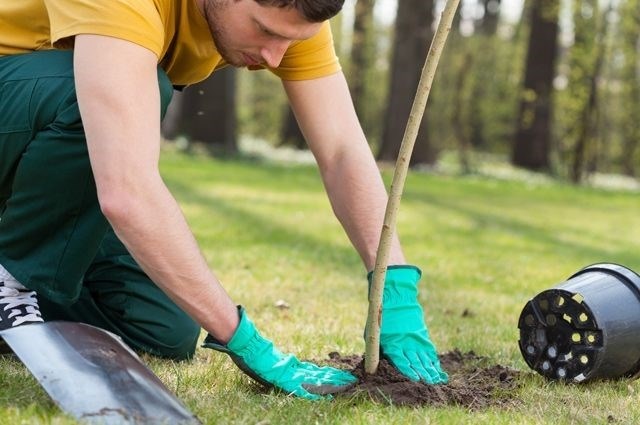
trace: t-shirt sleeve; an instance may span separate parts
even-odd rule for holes
[[[163,52],[164,32],[162,21],[153,1],[149,0],[44,0],[49,15],[51,32],[51,40],[54,47],[59,48],[70,48],[73,42],[72,37],[79,34],[90,34],[110,36],[133,42],[152,51],[160,58]]]
[[[330,25],[327,20],[322,26],[319,32],[311,38],[293,43],[286,52],[278,68],[270,68],[271,71],[283,80],[304,80],[313,79],[333,74],[341,70],[338,58],[335,51]]]

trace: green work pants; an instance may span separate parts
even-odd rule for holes
[[[52,50],[0,57],[0,263],[23,285],[37,292],[44,320],[72,320],[91,324],[113,332],[122,337],[132,348],[176,359],[187,358],[193,354],[200,328],[146,276],[116,236],[101,212],[88,156],[86,142],[75,93],[72,51]],[[159,69],[158,76],[163,115],[171,98],[172,86],[166,74]]]

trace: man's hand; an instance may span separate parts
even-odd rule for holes
[[[220,343],[208,334],[202,346],[226,353],[242,371],[263,385],[275,387],[290,394],[307,399],[314,400],[325,398],[324,396],[344,390],[355,383],[356,378],[347,372],[330,367],[320,367],[312,363],[299,361],[294,355],[281,353],[272,342],[262,337],[251,320],[247,316],[243,308],[239,308],[240,322],[238,327],[233,336],[226,346]]]
[[[380,336],[381,354],[386,358],[404,375],[414,381],[423,381],[429,384],[439,384],[448,382],[448,376],[441,367],[435,346],[431,341],[424,319],[423,311],[417,299],[417,285],[422,273],[416,266],[390,266],[387,270],[383,295],[381,332]],[[372,272],[367,276],[371,284]]]

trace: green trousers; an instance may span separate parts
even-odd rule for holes
[[[92,324],[120,335],[133,348],[157,355],[179,359],[193,355],[200,328],[148,278],[115,235],[100,210],[88,156],[86,142],[75,93],[72,51],[52,50],[0,57],[0,263],[23,285],[37,292],[44,320],[72,320]],[[158,76],[162,105],[159,114],[163,116],[172,94],[172,86],[165,73],[159,69]]]

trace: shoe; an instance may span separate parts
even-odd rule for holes
[[[37,301],[36,293],[26,288],[14,279],[7,279],[4,281],[0,282],[0,330],[3,330],[29,323],[39,322],[43,322]]]

